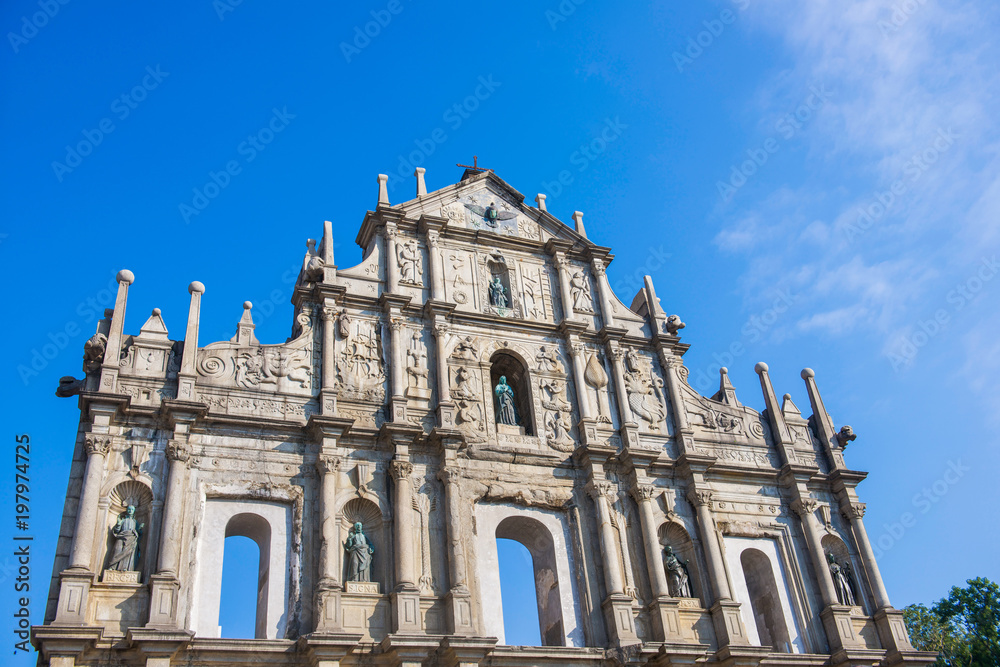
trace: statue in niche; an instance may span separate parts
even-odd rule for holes
[[[356,522],[351,529],[347,540],[344,545],[348,558],[348,570],[347,581],[362,582],[371,582],[371,566],[374,552],[374,548],[363,531],[363,526],[362,522]]]
[[[400,278],[403,282],[414,283],[418,283],[422,275],[422,262],[418,246],[414,240],[410,240],[397,246],[397,256],[400,269]]]
[[[513,426],[516,426],[518,422],[514,400],[514,393],[512,388],[507,383],[506,376],[500,376],[498,385],[493,389],[498,402],[497,417],[497,423]]]
[[[115,526],[111,528],[111,533],[115,540],[114,550],[107,569],[121,571],[137,571],[140,554],[139,541],[142,535],[144,524],[137,522],[135,518],[136,506],[130,505],[118,518]]]
[[[586,313],[593,313],[591,290],[589,282],[583,270],[580,270],[573,274],[571,281],[571,289],[573,300],[573,310]]]
[[[838,564],[833,553],[828,553],[827,557],[831,574],[838,599],[841,604],[849,606],[856,606],[856,602],[852,587],[845,570],[846,566],[843,568]]]
[[[507,295],[507,291],[499,275],[495,275],[489,285],[489,299],[491,305],[500,308],[507,308],[511,306]]]
[[[687,565],[687,561],[682,562],[676,557],[671,546],[667,546],[665,550],[664,564],[667,571],[669,591],[672,597],[682,597],[689,598],[693,597]]]

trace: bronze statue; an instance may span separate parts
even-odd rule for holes
[[[494,390],[498,402],[497,415],[497,423],[513,426],[517,426],[517,416],[514,401],[514,393],[512,388],[507,383],[506,376],[501,376]]]
[[[506,308],[510,306],[508,299],[505,286],[503,284],[499,275],[495,275],[492,282],[489,285],[489,299],[492,306],[502,308]]]
[[[827,557],[834,585],[839,602],[844,605],[853,606],[857,605],[853,591],[845,571],[837,562],[833,553],[828,553]]]
[[[364,582],[371,582],[371,567],[374,550],[363,531],[363,526],[362,522],[355,522],[344,545],[348,556],[348,570],[347,581]]]
[[[665,550],[665,558],[664,562],[668,576],[669,591],[671,596],[676,597],[684,597],[689,598],[693,597],[687,566],[687,562],[681,562],[675,555],[671,546],[667,546]]]
[[[129,505],[124,513],[119,516],[115,526],[111,529],[111,533],[115,540],[114,550],[107,569],[121,571],[137,571],[140,554],[138,543],[143,531],[144,524],[138,523],[135,519],[136,506]]]

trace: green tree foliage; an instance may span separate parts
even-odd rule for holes
[[[940,654],[936,664],[942,667],[995,667],[1000,664],[1000,586],[985,578],[968,579],[966,588],[953,587],[948,596],[935,604],[929,609],[923,604],[910,605],[904,609],[904,618],[914,646],[920,650],[936,651]]]

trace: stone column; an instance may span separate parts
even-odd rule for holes
[[[406,422],[406,407],[405,390],[406,386],[405,371],[405,360],[402,337],[403,331],[403,321],[397,312],[388,311],[388,328],[390,332],[390,360],[391,382],[391,417],[393,422]]]
[[[656,490],[654,486],[649,484],[638,484],[632,489],[632,494],[639,506],[640,519],[648,571],[653,597],[670,596],[669,588],[660,552],[660,548],[655,517],[653,510],[653,498]]]
[[[850,523],[867,576],[875,603],[876,609],[891,607],[890,601],[879,571],[873,550],[871,546],[863,520],[866,509],[865,503],[851,502],[842,504],[842,509]]]
[[[202,296],[205,291],[205,287],[201,282],[193,281],[189,286],[188,290],[191,296],[180,369],[178,373],[178,400],[192,401],[196,399],[196,362],[200,321],[200,305]]]
[[[151,577],[150,612],[147,627],[162,628],[180,628],[177,610],[180,585],[178,575],[184,528],[183,508],[187,473],[187,462],[192,454],[186,439],[186,429],[180,433],[175,428],[175,439],[168,442],[166,450],[169,467],[163,517],[157,573]]]
[[[720,646],[749,644],[749,640],[740,615],[740,604],[732,600],[726,569],[710,507],[712,500],[712,492],[705,490],[692,489],[688,494],[688,500],[696,508],[699,531],[708,565],[712,596],[714,601],[710,609],[717,638]]]
[[[341,457],[322,454],[316,460],[316,468],[321,477],[320,515],[321,521],[321,545],[319,561],[319,589],[339,589],[341,585],[339,579],[340,572],[339,559],[341,548],[337,534],[336,515],[337,476],[342,462]]]
[[[825,558],[820,535],[821,531],[814,513],[818,505],[817,501],[811,498],[802,498],[792,502],[792,509],[799,515],[808,546],[813,566],[817,573],[821,597],[825,605],[835,605],[839,603],[831,573]]]
[[[396,225],[392,223],[386,223],[384,232],[385,246],[386,291],[393,294],[398,292],[399,271],[396,254],[396,242],[398,234]]]
[[[120,358],[122,343],[124,320],[129,285],[134,282],[134,274],[130,271],[125,269],[118,272],[116,278],[118,282],[118,289],[101,370],[99,391],[115,392],[117,380],[120,368]]]
[[[92,572],[93,549],[98,515],[98,503],[104,475],[106,457],[111,445],[111,435],[89,433],[84,440],[87,457],[84,479],[79,502],[70,561],[70,570]]]
[[[572,362],[574,380],[580,411],[580,415],[582,419],[593,419],[593,410],[586,387],[585,376],[584,347],[574,336],[569,336],[567,342]]]
[[[634,423],[634,417],[628,402],[628,394],[624,376],[625,372],[623,362],[624,352],[618,344],[613,342],[608,342],[608,353],[612,360],[614,380],[617,394],[620,418],[622,425]]]
[[[455,425],[455,409],[450,392],[450,373],[448,360],[447,349],[450,338],[449,327],[443,318],[435,317],[432,330],[436,342],[435,357],[437,370],[436,374],[438,397],[438,422],[441,427],[450,428]]]
[[[613,492],[613,485],[605,481],[594,480],[589,485],[587,490],[595,502],[598,516],[600,541],[607,596],[602,605],[611,639],[619,646],[637,642],[631,606],[633,599],[624,593],[623,584],[622,565],[619,557],[617,537],[611,521],[608,496]]]
[[[592,261],[592,267],[595,283],[596,281],[601,304],[602,315],[604,326],[609,327],[614,326],[614,316],[612,306],[613,295],[611,293],[605,278],[606,271],[603,261],[595,257]]]
[[[680,623],[679,601],[670,597],[669,587],[662,558],[653,504],[656,489],[653,485],[640,483],[632,489],[632,494],[639,506],[640,520],[649,579],[654,599],[649,608],[654,633],[657,640],[675,642],[683,641]]]
[[[446,551],[449,575],[450,590],[446,598],[449,624],[449,634],[467,636],[474,635],[471,611],[471,596],[467,583],[467,567],[463,539],[463,530],[460,513],[461,493],[459,486],[459,477],[455,471],[444,468],[437,474],[444,486],[444,495],[447,547]]]
[[[323,338],[321,390],[321,413],[325,415],[333,415],[336,411],[336,398],[335,394],[336,380],[336,357],[335,336],[337,312],[331,302],[322,309],[323,327]]]
[[[393,632],[403,634],[422,633],[419,591],[415,583],[414,568],[412,493],[410,477],[414,468],[408,460],[398,459],[391,462],[390,467],[395,486],[393,527],[394,531],[396,578],[396,585],[391,597],[393,604],[394,617]]]
[[[440,255],[439,236],[439,232],[432,230],[427,230],[426,235],[428,247],[429,268],[430,274],[431,298],[435,300],[445,300],[445,278]]]
[[[575,319],[573,308],[573,304],[572,293],[570,285],[570,278],[568,274],[569,263],[564,253],[560,251],[554,254],[553,262],[557,270],[560,293],[563,309],[563,320],[570,320]]]

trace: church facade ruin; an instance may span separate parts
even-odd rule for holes
[[[827,414],[812,371],[802,370],[811,416],[775,392],[765,363],[756,364],[765,408],[759,412],[741,403],[723,368],[718,393],[704,398],[688,384],[681,318],[663,311],[650,278],[628,303],[613,293],[606,274],[612,252],[588,239],[580,212],[569,227],[546,211],[544,194],[533,205],[490,170],[467,169],[460,182],[428,194],[420,168],[415,199],[390,205],[385,176],[379,176],[379,198],[356,237],[365,258],[353,268],[337,268],[329,221],[319,244],[310,240],[293,293],[294,319],[290,339],[277,345],[258,342],[249,301],[230,341],[199,341],[199,318],[211,290],[193,281],[184,337],[170,338],[158,308],[133,336],[123,330],[132,273],[121,270],[117,300],[85,347],[83,379],[63,378],[57,394],[78,397],[81,417],[44,624],[33,628],[33,642],[51,667],[275,664],[292,666],[397,665],[813,665],[932,664],[935,656],[912,649],[900,612],[891,606],[868,539],[856,487],[867,475],[847,468],[844,452],[854,433]],[[248,537],[260,548],[254,638],[219,637],[222,554],[228,536]],[[518,540],[531,556],[541,646],[507,646],[501,608],[497,539]]]

